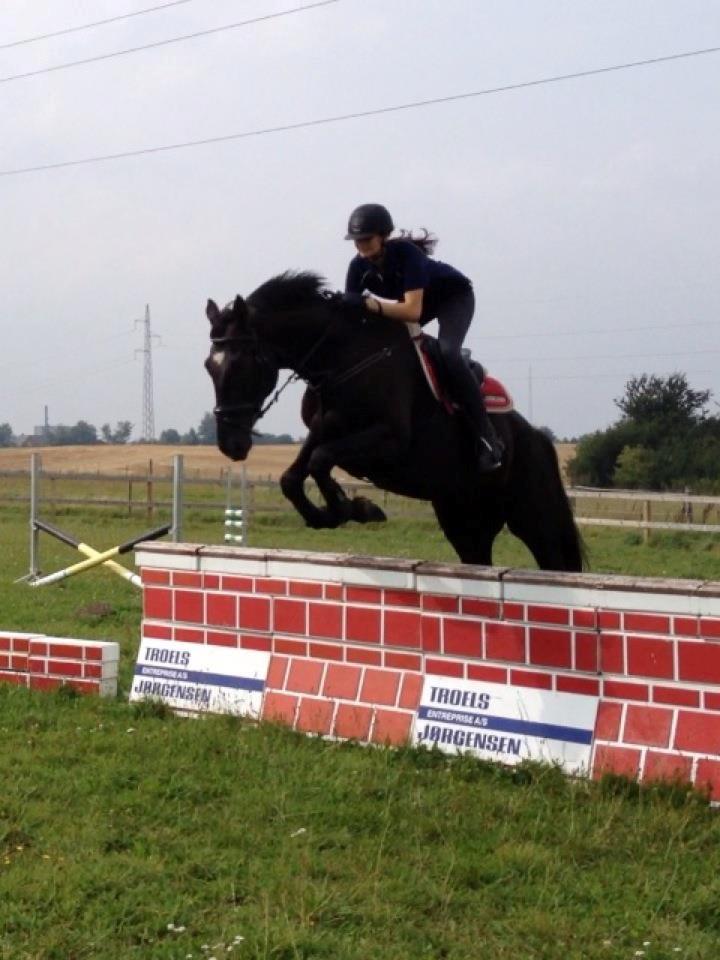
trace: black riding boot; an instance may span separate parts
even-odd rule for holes
[[[504,450],[504,446],[498,437],[487,412],[481,396],[479,397],[480,416],[476,418],[474,423],[478,449],[478,463],[482,472],[490,472],[497,469],[501,466],[501,460]]]
[[[455,376],[453,386],[458,399],[469,421],[476,440],[477,456],[477,464],[481,472],[490,472],[499,468],[504,448],[496,433],[486,409],[480,390],[480,385],[473,375],[470,369],[463,361],[463,375]]]

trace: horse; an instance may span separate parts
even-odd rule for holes
[[[404,323],[368,314],[325,288],[324,279],[312,272],[286,272],[265,282],[245,300],[239,295],[221,310],[212,299],[206,305],[212,347],[204,365],[214,384],[218,448],[232,461],[244,461],[252,447],[254,426],[277,398],[279,370],[292,370],[290,378],[307,382],[301,413],[309,432],[298,455],[279,480],[282,491],[310,528],[334,528],[351,520],[363,523],[385,520],[384,512],[367,497],[348,497],[331,473],[335,466],[386,491],[431,502],[441,529],[463,563],[491,566],[493,542],[504,525],[528,547],[540,569],[578,571],[584,568],[584,549],[561,478],[556,452],[550,439],[515,411],[493,415],[493,424],[505,448],[500,468],[490,473],[479,473],[474,438],[461,413],[438,401],[429,388]],[[314,479],[326,505],[314,505],[303,490],[306,478]]]

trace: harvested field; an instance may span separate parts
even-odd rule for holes
[[[40,453],[44,470],[52,472],[113,474],[145,473],[151,460],[155,475],[161,475],[171,469],[173,454],[183,454],[186,473],[190,476],[215,478],[225,473],[230,462],[213,446],[181,446],[147,444],[99,445],[0,449],[0,471],[28,469],[31,452]],[[297,454],[299,446],[295,444],[281,445],[260,445],[253,447],[246,463],[248,475],[252,477],[277,479]],[[574,453],[575,444],[559,442],[556,446],[562,469]]]
[[[181,446],[146,444],[123,445],[100,445],[24,448],[9,448],[0,450],[0,471],[28,469],[32,451],[40,454],[44,470],[52,472],[116,474],[145,473],[151,460],[155,475],[161,475],[171,469],[173,455],[183,454],[185,471],[188,475],[206,478],[216,478],[226,471],[230,463],[215,446]],[[259,445],[253,448],[246,463],[249,476],[277,478],[297,454],[299,445]]]

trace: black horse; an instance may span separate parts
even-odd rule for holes
[[[263,284],[245,301],[239,296],[222,310],[210,299],[206,313],[211,325],[211,350],[205,364],[215,387],[218,447],[233,461],[245,460],[252,445],[252,428],[268,407],[262,405],[277,385],[279,369],[288,369],[308,383],[301,415],[310,430],[298,456],[280,479],[283,492],[311,528],[335,527],[349,520],[364,522],[386,519],[380,508],[364,497],[349,498],[330,474],[334,466],[396,494],[431,501],[442,530],[463,562],[490,565],[494,540],[504,525],[527,545],[541,569],[576,571],[583,568],[583,548],[560,476],[557,458],[552,442],[515,411],[492,417],[505,449],[502,467],[489,475],[478,473],[473,439],[463,417],[437,402],[426,383],[412,342],[403,324],[380,317],[369,318],[323,289],[323,280],[313,273],[286,273]],[[316,507],[304,493],[304,480],[313,477],[327,505]]]

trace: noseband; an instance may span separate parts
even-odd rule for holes
[[[227,426],[231,426],[245,420],[250,413],[253,425],[264,415],[270,404],[263,407],[256,401],[247,401],[234,404],[219,404],[214,407],[212,412],[218,422]],[[211,344],[216,345],[223,345],[236,343],[251,344],[257,348],[259,346],[257,337],[253,334],[216,337],[211,337]],[[269,363],[269,358],[257,349],[257,356],[259,361]]]

